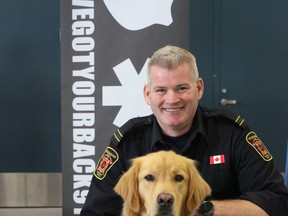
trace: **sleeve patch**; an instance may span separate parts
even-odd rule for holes
[[[99,160],[96,168],[94,172],[94,175],[97,179],[102,180],[104,179],[107,173],[117,161],[118,161],[119,157],[118,153],[112,148],[111,147],[107,147],[103,154]]]
[[[255,132],[251,131],[246,136],[246,140],[256,151],[265,161],[269,161],[273,159],[272,155],[270,153],[258,136],[257,136]]]

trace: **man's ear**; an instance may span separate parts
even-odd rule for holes
[[[150,93],[151,93],[149,88],[146,83],[144,86],[143,92],[144,94],[144,98],[147,104],[150,105],[151,104],[150,101]]]
[[[198,99],[199,101],[202,97],[204,92],[204,80],[203,82],[202,78],[198,78],[196,82],[196,86],[198,91],[197,90],[198,97]]]

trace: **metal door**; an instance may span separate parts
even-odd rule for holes
[[[191,1],[191,22],[191,50],[196,49],[196,55],[200,54],[200,62],[199,69],[203,77],[207,78],[204,102],[217,107],[226,108],[240,114],[248,123],[251,128],[257,133],[268,148],[274,157],[280,170],[283,171],[286,157],[286,144],[288,136],[288,20],[288,2],[285,0],[271,1],[264,1],[258,0],[250,1],[246,0],[242,1],[220,0],[222,1],[212,1],[208,4],[199,6],[198,1]],[[192,25],[198,25],[193,18],[193,11],[202,16],[203,24],[211,27],[212,31],[199,26],[194,29]],[[196,44],[195,38],[200,37],[194,30],[202,30],[207,34],[202,34],[203,38],[200,39],[204,45]],[[205,58],[213,60],[209,62],[205,62]],[[196,12],[196,7],[203,12]],[[209,71],[201,71],[203,68]],[[206,66],[211,63],[213,66]]]

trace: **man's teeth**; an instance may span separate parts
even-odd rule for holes
[[[164,108],[166,111],[171,112],[175,112],[180,110],[180,108]]]

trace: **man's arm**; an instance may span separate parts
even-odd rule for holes
[[[121,214],[122,206],[122,198],[114,192],[114,189],[113,189],[121,175],[124,171],[123,164],[119,157],[120,153],[117,149],[110,146],[107,147],[99,161],[94,173],[86,200],[81,211],[80,216],[100,216],[104,215],[117,216]]]
[[[249,201],[245,200],[232,200],[214,201],[214,200],[210,202],[212,202],[214,206],[214,216],[268,216],[268,214],[261,208],[257,205]]]

